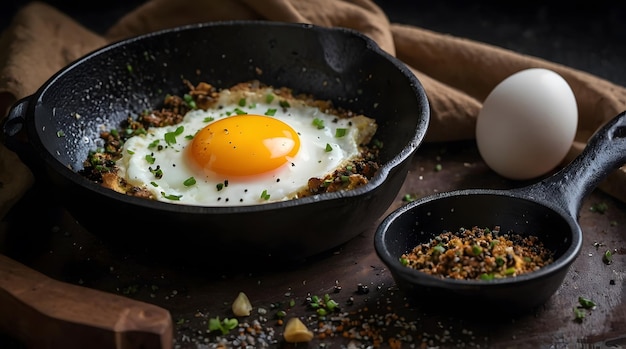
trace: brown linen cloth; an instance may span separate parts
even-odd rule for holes
[[[581,71],[541,59],[486,44],[406,25],[390,23],[385,13],[371,0],[263,0],[150,0],[119,19],[105,34],[94,33],[51,6],[34,1],[20,10],[0,39],[0,116],[4,117],[10,106],[18,99],[32,94],[53,74],[75,59],[106,44],[133,36],[180,25],[210,21],[240,19],[259,19],[275,21],[310,23],[323,26],[347,27],[358,30],[375,40],[382,48],[408,65],[423,84],[431,105],[431,122],[425,141],[452,141],[474,139],[475,122],[483,100],[500,81],[519,70],[534,67],[542,67],[554,70],[565,78],[572,88],[577,100],[579,112],[579,125],[575,141],[564,163],[571,161],[583,149],[588,138],[604,123],[626,109],[626,88]],[[0,219],[33,183],[32,175],[13,153],[0,144]],[[626,168],[621,168],[601,184],[600,188],[626,203]]]

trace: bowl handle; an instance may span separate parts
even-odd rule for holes
[[[173,327],[170,312],[157,306],[97,290],[58,281],[25,266],[10,258],[0,254],[0,330],[32,348],[49,347],[72,349],[73,348],[115,348],[120,349],[143,348],[173,348]]]

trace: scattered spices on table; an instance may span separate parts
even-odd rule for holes
[[[502,233],[498,225],[492,229],[475,227],[471,229],[460,228],[457,232],[446,231],[434,237],[428,242],[417,245],[409,252],[402,255],[400,261],[406,266],[430,274],[448,278],[472,280],[490,280],[498,278],[511,277],[537,270],[553,262],[553,253],[542,245],[537,236],[529,235],[524,236],[510,232]]]

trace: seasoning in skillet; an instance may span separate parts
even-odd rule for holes
[[[502,233],[498,225],[492,229],[475,227],[471,229],[460,228],[457,232],[446,231],[427,242],[416,246],[409,252],[402,255],[399,261],[406,266],[429,274],[447,278],[471,280],[490,280],[500,278],[511,277],[537,270],[553,262],[553,253],[542,245],[537,237],[532,235],[524,236],[510,232]]]

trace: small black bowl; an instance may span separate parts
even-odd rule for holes
[[[467,189],[428,196],[410,203],[389,214],[376,229],[374,246],[378,255],[392,273],[396,283],[412,297],[425,305],[446,306],[464,311],[489,307],[500,312],[519,313],[528,311],[546,302],[562,284],[570,266],[579,254],[582,244],[582,232],[577,220],[582,199],[589,193],[612,171],[626,163],[626,114],[622,113],[613,119],[593,136],[582,154],[559,172],[535,184],[510,190]],[[401,255],[411,251],[415,246],[426,242],[445,231],[453,231],[474,226],[491,229],[495,226],[500,226],[502,232],[511,231],[518,234],[537,236],[544,245],[554,253],[554,262],[536,271],[516,276],[490,280],[461,280],[427,274],[405,266],[400,261]]]
[[[404,64],[384,51],[371,39],[353,30],[300,24],[262,21],[233,21],[197,24],[165,30],[114,43],[87,55],[58,72],[34,94],[16,102],[3,126],[7,146],[16,151],[39,178],[55,189],[55,196],[87,230],[123,245],[143,247],[154,246],[160,252],[181,254],[186,258],[227,258],[229,262],[267,258],[278,260],[299,260],[330,249],[346,242],[373,225],[387,209],[400,189],[407,174],[411,158],[423,139],[429,122],[429,105],[422,85]],[[355,190],[323,194],[290,201],[238,207],[208,207],[186,206],[137,198],[114,192],[88,180],[78,173],[90,150],[95,149],[101,130],[115,127],[126,118],[161,104],[166,94],[183,94],[187,88],[183,83],[183,77],[193,83],[204,81],[220,88],[255,79],[275,87],[289,87],[296,93],[308,93],[319,99],[330,100],[337,106],[375,118],[379,127],[375,137],[384,144],[380,157],[382,166],[369,183]]]

